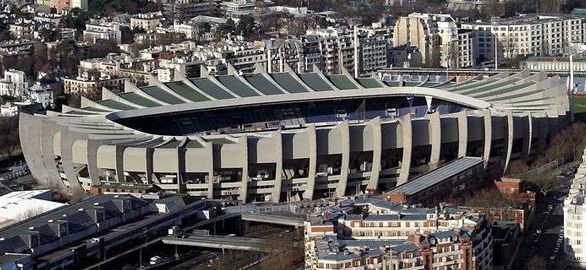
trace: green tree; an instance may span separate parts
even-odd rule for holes
[[[195,35],[194,40],[195,38],[196,42],[199,42],[205,34],[210,32],[211,30],[211,25],[207,22],[200,22],[195,25]]]
[[[89,21],[90,17],[90,13],[78,8],[73,8],[64,18],[62,21],[63,26],[69,28],[73,28],[77,30],[79,32],[83,31],[85,28],[85,24]]]
[[[42,28],[43,29],[39,30],[39,35],[44,42],[49,42],[56,41],[58,37],[58,33],[56,30],[52,29]]]
[[[236,32],[246,38],[250,37],[250,35],[254,33],[255,23],[254,18],[250,16],[241,16],[240,20],[236,29]]]
[[[230,18],[226,21],[226,22],[218,26],[215,33],[216,38],[221,38],[226,36],[229,34],[234,34],[234,33],[236,30],[236,26],[234,21]]]

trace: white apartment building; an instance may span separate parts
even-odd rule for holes
[[[5,95],[15,97],[21,97],[25,95],[29,86],[29,84],[26,78],[26,74],[22,71],[11,69],[4,71],[4,78],[0,82],[0,95]]]
[[[476,36],[468,30],[460,30],[454,18],[448,14],[441,14],[413,13],[406,17],[400,17],[395,27],[393,46],[400,46],[404,45],[417,47],[423,59],[423,63],[429,65],[456,68],[475,66],[475,52],[469,50],[476,48]]]
[[[368,31],[368,29],[359,29],[359,54],[360,60],[359,70],[362,72],[371,72],[388,67],[388,48],[390,47],[389,40],[389,34],[387,33],[382,34],[375,31]]]
[[[86,28],[83,32],[83,36],[84,40],[90,42],[95,43],[99,40],[109,40],[113,41],[117,44],[121,44],[121,36],[122,36],[119,24],[114,22],[109,22],[98,20],[91,20],[86,24]]]
[[[10,32],[15,38],[20,39],[31,39],[35,38],[34,33],[37,28],[37,27],[36,23],[30,20],[20,20],[10,25],[9,26],[9,30]]]
[[[417,47],[422,56],[423,64],[430,66],[440,65],[440,51],[436,48],[441,45],[439,31],[437,22],[432,14],[413,13],[406,17],[399,17],[395,24],[393,35],[393,46],[400,46],[404,45]],[[445,34],[448,34],[447,30]]]
[[[111,91],[116,92],[123,90],[124,82],[125,78],[114,78],[108,75],[102,74],[98,77],[94,77],[87,74],[88,73],[84,73],[75,78],[64,78],[64,93],[86,93],[100,91],[103,87]]]
[[[458,27],[456,24],[456,22],[452,16],[448,14],[428,14],[436,22],[438,30],[438,34],[440,39],[440,65],[446,67],[458,67],[458,50],[460,49],[458,46]]]
[[[254,15],[256,3],[256,0],[232,0],[230,1],[222,1],[221,5],[221,9],[222,9],[226,17],[233,17],[250,16]]]
[[[88,1],[90,0],[71,0],[71,8],[77,8],[88,11]]]
[[[159,63],[160,68],[158,71],[159,80],[163,82],[164,81],[180,80],[192,78],[197,78],[201,76],[201,67],[203,62],[192,57],[193,58],[173,58],[168,60],[166,59],[161,59]],[[164,71],[164,69],[168,71]]]
[[[586,149],[582,157],[583,161],[576,173],[568,195],[564,202],[563,213],[564,211],[564,235],[566,239],[564,249],[566,254],[565,258],[582,267],[586,267],[586,231],[583,229],[586,228],[586,206],[585,202],[586,194]]]
[[[37,103],[41,104],[43,108],[46,108],[54,106],[54,93],[50,86],[45,86],[41,85],[38,83],[36,83],[29,88],[28,93],[29,100],[33,103]]]
[[[478,36],[478,57],[482,60],[493,60],[495,55],[494,51],[497,46],[498,57],[504,57],[509,58],[519,55],[533,55],[537,56],[550,55],[559,55],[565,53],[571,44],[583,42],[583,18],[569,15],[551,16],[546,16],[531,14],[524,14],[516,17],[501,19],[497,19],[490,22],[485,22],[462,23],[461,28],[475,30],[479,31]],[[499,43],[495,47],[495,39]]]
[[[317,29],[309,30],[305,33],[309,36],[316,36],[319,40],[320,49],[323,59],[323,72],[329,74],[342,73],[343,69],[344,68],[353,75],[354,67],[354,56],[353,33],[344,28],[332,28],[330,27],[325,29]]]
[[[130,28],[133,30],[137,30],[141,29],[148,33],[155,32],[159,26],[161,26],[162,12],[155,12],[151,13],[139,14],[135,15],[130,18]]]
[[[478,55],[478,40],[477,31],[469,30],[460,30],[458,34],[457,46],[456,68],[472,67],[477,65]]]

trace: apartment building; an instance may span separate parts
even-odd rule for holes
[[[250,16],[254,15],[255,10],[256,2],[255,0],[233,0],[229,1],[221,1],[221,8],[224,13],[225,17],[233,17]]]
[[[267,57],[267,72],[284,72],[286,63],[296,72],[302,72],[307,69],[304,64],[303,43],[299,39],[289,38],[287,39],[276,39],[266,40],[266,45],[265,45]]]
[[[201,15],[216,16],[220,15],[220,0],[153,0],[149,0],[149,1],[163,4],[163,13],[166,18],[170,18],[173,20],[183,19],[187,19],[195,17]]]
[[[388,35],[379,34],[373,31],[362,31],[362,28],[358,36],[359,42],[359,70],[362,72],[372,72],[384,68],[388,67],[388,49],[390,45],[388,41]]]
[[[457,41],[456,64],[456,68],[473,67],[478,64],[478,40],[477,31],[466,29],[468,30],[459,30],[458,35]]]
[[[456,22],[452,16],[448,14],[429,14],[429,16],[434,20],[437,25],[440,42],[440,65],[446,67],[458,67],[458,53],[459,47],[457,46],[458,42],[458,27],[456,24]]]
[[[19,20],[9,25],[9,30],[12,35],[17,39],[31,39],[35,38],[35,32],[37,29],[37,25],[34,21],[26,19],[22,20]]]
[[[15,97],[20,97],[24,96],[29,87],[29,83],[26,77],[25,72],[12,69],[4,71],[4,78],[0,80],[0,96],[5,95]]]
[[[91,76],[87,73],[83,73],[75,78],[64,78],[64,93],[86,93],[91,92],[95,93],[103,88],[105,88],[111,91],[116,92],[122,91],[124,86],[124,78],[117,78],[104,74],[102,74],[98,77]]]
[[[564,235],[566,239],[564,243],[565,258],[580,267],[586,267],[586,234],[583,229],[586,228],[586,219],[583,217],[586,212],[586,162],[583,161],[580,165],[575,175],[568,195],[564,201],[563,211],[564,213]],[[586,160],[586,149],[582,156],[582,160]]]
[[[86,28],[83,32],[83,36],[84,40],[88,42],[95,43],[101,40],[109,40],[115,42],[116,44],[120,44],[122,35],[119,24],[114,22],[109,22],[101,20],[97,20],[91,19],[89,23],[86,24]]]
[[[171,59],[162,59],[159,63],[158,78],[161,82],[165,82],[174,81],[191,78],[199,78],[201,75],[201,69],[203,62],[193,58],[173,58]],[[163,76],[167,76],[166,78]]]
[[[156,61],[152,59],[133,58],[126,54],[119,54],[112,53],[103,58],[93,58],[81,60],[78,66],[78,73],[81,74],[88,72],[96,71],[111,76],[116,77],[127,78],[133,83],[139,85],[147,85],[150,74],[156,69]]]
[[[480,269],[492,269],[492,237],[490,225],[484,216],[452,208],[418,208],[387,202],[373,198],[358,198],[352,202],[344,202],[332,207],[305,223],[305,251],[306,269]]]
[[[524,14],[515,17],[500,19],[495,19],[490,22],[472,22],[462,23],[461,28],[474,30],[478,31],[478,56],[481,61],[486,60],[494,60],[495,52],[496,47],[498,57],[510,58],[519,55],[533,55],[537,56],[554,55],[559,55],[565,53],[571,44],[583,42],[583,18],[571,15],[545,16],[533,14]]]
[[[353,75],[354,65],[354,56],[353,33],[344,28],[327,28],[323,29],[308,30],[307,35],[311,36],[311,35],[315,36],[319,41],[319,48],[323,58],[322,72],[329,74],[342,73],[344,68]]]
[[[395,24],[393,36],[393,46],[409,45],[417,47],[422,57],[423,64],[437,66],[441,63],[439,62],[440,52],[440,37],[437,22],[428,14],[413,13],[406,17],[399,17]]]
[[[139,14],[135,15],[130,18],[130,28],[133,30],[142,30],[148,33],[156,32],[157,27],[161,26],[162,12],[155,12],[151,13]]]
[[[58,11],[66,10],[70,8],[71,6],[70,0],[36,0],[36,4],[38,5],[47,6],[47,7],[56,9]]]
[[[306,71],[312,72],[315,67],[319,69],[323,69],[324,63],[324,59],[320,49],[321,48],[319,38],[320,37],[308,35],[310,36],[301,36],[301,41],[303,49],[303,64]]]
[[[265,46],[264,42],[255,42],[251,43],[245,43],[245,46],[238,47],[232,46],[229,50],[225,51],[225,61],[233,66],[234,68],[242,73],[251,73],[255,70],[257,65],[266,66],[266,61]]]

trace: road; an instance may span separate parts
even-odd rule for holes
[[[199,266],[205,265],[206,267],[210,262],[210,260],[214,261],[213,260],[220,257],[221,255],[221,251],[220,253],[214,252],[205,251],[200,255],[184,262],[178,265],[177,265],[167,269],[172,270],[190,270],[194,269]]]
[[[558,239],[564,236],[560,236],[563,226],[563,199],[569,189],[573,176],[570,176],[562,178],[560,187],[557,191],[553,192],[540,203],[536,207],[536,216],[535,223],[527,231],[524,236],[524,240],[518,254],[516,262],[512,265],[511,269],[527,269],[527,263],[535,256],[543,258],[547,263],[549,269],[564,269],[565,265],[563,257],[563,243],[558,243]],[[556,246],[559,246],[556,253]]]

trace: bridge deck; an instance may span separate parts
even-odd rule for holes
[[[298,227],[303,226],[304,219],[299,217],[270,214],[252,213],[248,213],[246,214],[242,214],[242,221],[250,221],[264,223],[282,225],[293,226]]]
[[[234,237],[211,235],[207,236],[203,235],[192,235],[186,238],[180,238],[172,236],[164,237],[162,239],[162,243],[167,244],[189,246],[209,248],[241,250],[246,250],[261,251],[266,249],[265,240],[256,238]]]

